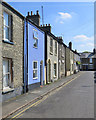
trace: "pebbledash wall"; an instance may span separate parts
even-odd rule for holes
[[[47,65],[47,83],[50,82],[54,81],[58,79],[58,40],[57,42],[56,38],[52,37],[53,35],[53,34],[49,32],[47,35],[47,40],[46,38],[47,42],[47,61],[46,59]],[[53,42],[53,47],[52,45],[53,49],[52,47],[53,51],[51,53],[50,48],[50,42],[51,38]],[[55,54],[55,41],[57,44],[57,54]],[[54,71],[55,73],[54,68],[54,64],[56,64],[56,75],[55,75]]]
[[[11,40],[9,41],[4,40],[4,28],[3,24],[2,24],[2,42],[0,38],[0,45],[2,45],[2,58],[0,55],[0,62],[3,67],[3,60],[4,59],[11,59],[11,63],[12,63],[11,67],[12,67],[11,71],[10,75],[11,73],[11,78],[10,82],[11,80],[10,90],[7,86],[6,90],[4,89],[3,88],[3,83],[2,84],[2,90],[3,96],[3,100],[6,100],[12,97],[14,97],[18,95],[22,94],[23,90],[23,40],[24,36],[23,32],[24,22],[24,17],[18,12],[13,8],[11,6],[4,2],[2,2],[2,23],[5,23],[4,22],[4,19],[3,12],[6,12],[9,16],[10,17],[12,18],[10,22],[11,23],[10,28],[11,26]],[[3,78],[4,74],[2,72],[2,82],[3,80]],[[2,67],[2,71],[3,71],[3,69]],[[1,76],[0,78],[1,80]]]
[[[26,67],[28,65],[27,71],[24,72],[28,72],[28,75],[25,81],[28,87],[28,90],[32,89],[37,86],[39,85],[39,86],[44,84],[45,78],[45,73],[44,69],[45,65],[45,36],[44,32],[39,29],[38,26],[33,23],[32,25],[32,22],[30,20],[26,20],[28,21],[25,21],[26,30],[25,31],[25,43],[24,41],[25,51],[25,55],[23,56],[27,56],[27,62],[25,64],[27,63]],[[37,77],[36,75],[34,79],[33,75],[33,73],[34,75],[37,71]],[[36,62],[37,66],[36,68],[36,65],[34,69],[34,66],[34,62]],[[34,47],[34,44],[37,40],[37,42]],[[41,65],[42,63],[42,67],[41,69]],[[27,50],[28,48],[28,51],[26,51]]]

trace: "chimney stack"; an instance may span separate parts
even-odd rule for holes
[[[43,26],[41,26],[43,30],[50,32],[51,32],[51,28],[50,24],[49,24],[44,25],[43,23]]]
[[[32,10],[31,12],[31,16],[29,12],[28,11],[28,15],[25,17],[30,20],[37,25],[40,26],[40,17],[38,9],[36,12],[36,16],[34,13],[34,16]]]
[[[64,43],[63,42],[62,36],[58,36],[60,37],[57,37],[60,43]]]
[[[69,47],[72,51],[72,42],[69,42]]]

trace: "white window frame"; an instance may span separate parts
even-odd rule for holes
[[[4,78],[7,74],[8,78],[8,86],[4,86],[6,87],[3,86],[3,92],[4,91],[6,91],[6,88],[8,90],[12,88],[12,84],[11,86],[12,82],[12,77],[11,79],[12,74],[12,70],[11,59],[9,58],[3,58],[3,62],[4,60],[8,62],[8,72],[4,74],[3,72],[3,83],[4,85]]]
[[[10,14],[5,11],[3,11],[3,19],[4,17],[4,13],[8,15],[8,24],[10,25],[6,25],[4,22],[4,18],[3,21],[3,31],[4,35],[3,38],[4,36],[4,41],[9,41],[10,43],[11,39],[11,34],[10,36],[11,30],[11,19]],[[7,39],[5,38],[6,34],[6,32],[4,32],[6,27],[9,29],[8,38],[10,39]]]
[[[54,54],[53,53],[53,40],[54,39],[50,38],[50,53]],[[51,46],[51,42],[52,40],[52,44]]]
[[[33,46],[34,48],[38,48],[38,31],[35,29],[33,29],[33,39],[34,41]],[[37,46],[34,46],[35,40],[37,44],[35,45]],[[35,31],[37,35],[37,38],[34,33]]]
[[[36,72],[37,70],[37,76],[35,78],[33,75],[33,79],[38,79],[38,65],[38,61],[33,61],[33,74],[35,70]],[[37,68],[34,68],[34,62],[36,62],[37,64]]]
[[[57,55],[57,42],[55,40],[55,55]]]

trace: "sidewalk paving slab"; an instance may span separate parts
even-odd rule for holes
[[[81,73],[83,72],[78,72],[80,73],[74,74],[73,75],[63,78],[60,79],[55,82],[52,83],[48,85],[44,85],[43,87],[34,88],[36,89],[29,91],[29,92],[16,97],[8,100],[9,101],[4,101],[2,104],[2,119],[5,115],[6,116],[11,113],[11,112],[24,105],[28,103],[36,98],[37,98],[43,94],[47,93],[49,91],[54,88],[55,88],[68,81],[74,78],[80,74]]]

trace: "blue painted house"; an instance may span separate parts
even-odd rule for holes
[[[33,89],[34,87],[39,85],[39,86],[44,84],[45,76],[45,70],[44,72],[45,62],[45,36],[44,32],[40,29],[38,25],[34,24],[35,23],[30,20],[31,19],[26,18],[25,22],[24,39],[24,90],[27,91],[29,90],[27,89]]]

